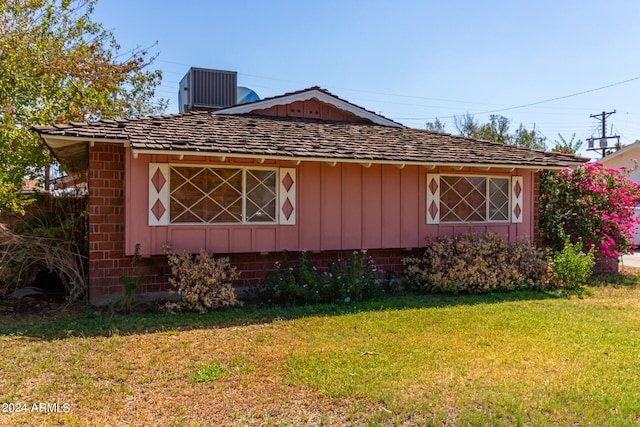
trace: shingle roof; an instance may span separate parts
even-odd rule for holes
[[[427,163],[482,164],[539,167],[563,167],[577,164],[589,160],[578,156],[527,149],[495,142],[475,140],[463,137],[423,130],[366,124],[315,121],[306,119],[276,118],[256,116],[212,114],[203,110],[177,114],[117,120],[34,127],[46,141],[48,135],[74,139],[99,140],[103,139],[129,141],[134,151],[155,151],[160,150],[185,154],[194,153],[219,153],[223,155],[251,155],[265,157],[342,160],[408,162]]]

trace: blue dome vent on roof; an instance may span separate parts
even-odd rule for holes
[[[237,89],[237,105],[249,103],[254,102],[260,100],[260,98],[256,92],[246,87],[238,86]]]

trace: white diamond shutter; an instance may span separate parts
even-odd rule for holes
[[[427,203],[426,208],[427,224],[440,224],[440,175],[436,174],[427,174],[427,197],[426,199]]]
[[[523,184],[523,176],[511,176],[511,223],[523,223],[523,195],[524,191]]]
[[[169,171],[169,165],[165,163],[149,163],[149,182],[148,211],[148,222],[149,226],[160,226],[169,224],[169,202],[170,198]]]
[[[295,225],[296,221],[296,170],[295,168],[280,168],[279,173],[279,223],[282,225]]]

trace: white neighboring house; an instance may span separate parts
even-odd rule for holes
[[[625,167],[630,173],[629,178],[640,185],[640,142],[635,142],[599,160],[607,168],[619,169],[621,167]],[[636,246],[640,245],[640,227],[639,225],[634,237],[634,242]],[[635,207],[636,216],[640,215],[640,207]]]

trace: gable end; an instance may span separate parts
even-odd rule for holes
[[[263,109],[253,110],[250,114],[255,115],[273,117],[285,117],[296,118],[313,119],[338,122],[363,123],[372,123],[371,121],[358,116],[348,111],[339,109],[332,105],[321,102],[318,99],[314,98],[306,101],[298,101],[282,105],[275,105],[271,107]]]
[[[314,87],[310,89],[285,95],[222,109],[212,112],[212,114],[238,115],[243,114],[259,114],[272,116],[276,114],[280,117],[291,117],[320,118],[320,108],[307,108],[315,102],[333,109],[333,114],[347,120],[331,120],[358,123],[368,123],[386,126],[404,128],[405,126],[392,120],[341,99],[323,90]],[[273,107],[288,107],[287,115],[283,116],[279,114],[285,111]],[[295,103],[294,112],[290,111]],[[313,116],[309,117],[309,110]],[[307,101],[311,103],[306,105]],[[336,114],[338,110],[340,114]]]

